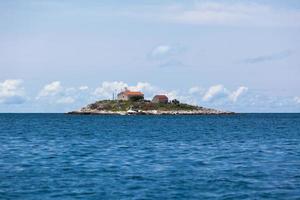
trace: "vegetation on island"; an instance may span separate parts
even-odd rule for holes
[[[175,99],[167,103],[155,103],[148,100],[144,100],[140,99],[141,100],[131,100],[127,101],[121,100],[103,100],[90,104],[85,108],[91,110],[96,110],[103,111],[101,110],[109,111],[113,111],[117,112],[118,111],[139,110],[147,111],[151,110],[164,111],[175,111],[180,110],[189,111],[198,110],[202,108],[202,107],[190,105],[189,104],[181,103],[177,100]]]

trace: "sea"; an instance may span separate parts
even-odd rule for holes
[[[190,116],[117,116],[76,115],[56,114],[0,114],[0,199],[64,199],[181,199],[300,199],[300,114],[250,114]]]

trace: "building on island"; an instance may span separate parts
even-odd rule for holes
[[[144,99],[144,94],[142,92],[136,91],[131,91],[126,88],[125,89],[125,90],[121,92],[117,95],[117,99],[120,100],[126,100],[124,101],[132,100],[134,101]]]
[[[168,97],[165,95],[155,95],[152,100],[153,103],[168,103]]]

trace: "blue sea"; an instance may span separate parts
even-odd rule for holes
[[[134,199],[290,199],[300,199],[300,114],[243,114],[219,116],[87,116],[56,114],[0,114],[0,199]]]

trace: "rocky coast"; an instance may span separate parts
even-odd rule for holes
[[[94,103],[88,105],[76,111],[72,111],[67,113],[68,114],[94,115],[215,115],[234,114],[233,112],[223,111],[218,110],[209,108],[181,103],[155,103],[148,101],[144,100],[138,101],[131,101],[109,100],[105,100],[101,101],[98,101]]]

